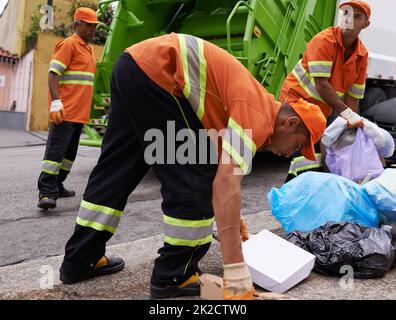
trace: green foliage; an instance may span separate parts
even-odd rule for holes
[[[37,42],[38,33],[40,32],[40,26],[39,24],[41,19],[40,15],[33,15],[32,18],[30,26],[28,30],[24,35],[25,49],[26,52],[34,48]]]

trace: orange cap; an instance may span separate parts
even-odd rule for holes
[[[341,4],[339,7],[341,9],[345,6],[349,6],[357,8],[359,8],[364,11],[368,19],[370,19],[371,13],[371,9],[369,4],[365,2],[356,0],[352,0]]]
[[[97,15],[95,11],[89,8],[83,7],[76,9],[74,16],[74,19],[77,20],[85,21],[85,22],[93,24],[97,24],[99,23]]]
[[[316,161],[316,153],[314,147],[315,143],[319,141],[323,134],[326,128],[327,122],[325,117],[320,108],[316,105],[308,102],[300,98],[296,103],[291,104],[291,106],[301,119],[304,123],[310,134],[310,137],[307,142],[303,147],[301,151],[302,155],[309,160]]]

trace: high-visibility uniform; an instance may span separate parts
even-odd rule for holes
[[[365,85],[367,73],[368,57],[368,53],[362,41],[358,38],[355,50],[349,59],[345,62],[345,50],[342,39],[342,30],[338,27],[331,27],[316,35],[308,44],[302,59],[296,65],[293,70],[287,77],[283,85],[280,95],[280,101],[292,103],[302,98],[319,106],[327,119],[332,114],[332,108],[323,101],[315,87],[315,78],[327,78],[339,97],[343,100],[346,94],[356,99],[364,99]],[[320,156],[316,161],[309,161],[299,154],[294,157],[289,174],[296,176],[309,170],[316,169],[321,170]]]
[[[76,33],[73,36],[61,41],[56,45],[55,52],[50,63],[49,72],[53,72],[60,76],[58,92],[66,112],[65,121],[84,124],[89,121],[93,92],[94,78],[96,70],[96,64],[93,47],[80,38]],[[49,95],[49,108],[51,101]]]
[[[198,138],[200,129],[218,129],[235,128],[230,136],[223,138],[222,149],[229,153],[242,170],[247,171],[250,165],[248,152],[241,153],[234,146],[234,140],[246,145],[251,157],[258,148],[269,141],[280,106],[275,100],[236,59],[220,48],[193,36],[173,33],[136,44],[123,53],[114,67],[111,82],[111,102],[108,127],[103,142],[103,150],[98,163],[90,177],[78,215],[75,232],[66,245],[66,254],[60,271],[70,277],[89,274],[96,262],[105,252],[105,244],[115,232],[125,207],[128,196],[137,186],[151,166],[162,185],[164,235],[164,247],[159,250],[160,255],[155,261],[152,282],[159,285],[176,285],[182,283],[198,270],[198,263],[208,250],[212,239],[212,230],[214,215],[212,204],[212,185],[218,164],[191,164],[169,163],[148,165],[144,157],[145,151],[151,142],[144,139],[145,133],[154,128],[161,131],[164,135],[165,151],[169,150],[167,146],[168,136],[167,125],[170,120],[174,124],[176,132],[189,128]],[[196,159],[202,159],[202,151],[196,145]],[[176,150],[183,143],[171,138]],[[252,129],[247,134],[242,129]],[[164,158],[171,156],[166,152]]]
[[[38,182],[40,197],[46,196],[55,199],[58,197],[59,188],[63,187],[63,183],[71,169],[77,153],[80,135],[82,130],[83,124],[88,122],[90,114],[93,91],[94,76],[96,69],[96,65],[93,48],[85,42],[76,34],[59,42],[56,46],[49,68],[49,72],[53,72],[59,76],[58,94],[64,106],[66,114],[61,125],[57,125],[52,123],[50,127],[46,150],[42,166],[42,170]],[[48,106],[50,109],[51,99],[49,94]]]

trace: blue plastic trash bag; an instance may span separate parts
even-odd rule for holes
[[[364,181],[366,177],[375,178],[379,176],[384,170],[383,166],[380,160],[377,149],[372,139],[368,138],[362,129],[346,131],[344,135],[341,136],[333,146],[327,149],[326,164],[330,172],[349,179],[358,183]],[[351,140],[349,139],[354,139],[352,145],[347,142],[343,144],[344,141]],[[336,144],[341,144],[341,146],[337,148]],[[356,133],[356,137],[351,136]]]
[[[388,169],[379,177],[371,181],[363,186],[362,188],[368,195],[370,199],[380,214],[385,216],[390,223],[396,223],[396,169]]]
[[[298,231],[309,232],[329,222],[351,222],[369,227],[378,227],[379,222],[378,213],[376,209],[365,192],[361,192],[362,187],[350,180],[333,174],[313,172],[307,172],[297,177],[289,182],[279,189],[273,188],[267,195],[273,215],[277,218],[286,232]]]

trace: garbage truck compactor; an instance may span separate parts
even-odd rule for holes
[[[108,36],[101,61],[97,65],[90,122],[85,127],[85,137],[79,142],[83,145],[100,147],[107,120],[106,116],[110,103],[110,78],[113,65],[125,48],[145,39],[172,32],[191,34],[209,41],[228,51],[242,63],[268,91],[277,96],[285,78],[301,57],[307,42],[320,31],[334,24],[337,7],[337,0],[254,0],[246,1],[224,0],[105,0],[99,2],[98,14],[102,15],[110,4],[117,3],[112,24],[107,30]]]

